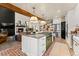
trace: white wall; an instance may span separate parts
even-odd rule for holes
[[[15,25],[19,20],[23,23],[25,23],[25,21],[29,21],[30,19],[30,17],[22,15],[23,14],[15,13]]]
[[[73,28],[77,25],[79,25],[79,4],[78,4],[75,9],[72,10],[67,13],[69,14],[67,14],[65,19],[66,19],[67,22],[68,20],[68,27],[69,25],[68,30],[69,33],[72,29],[73,31]]]
[[[71,38],[70,31],[75,30],[76,25],[79,25],[79,3],[76,7],[76,8],[73,9],[68,12],[65,18],[65,19],[68,24],[68,38],[66,39],[69,44],[70,48],[71,46]]]
[[[20,21],[21,21],[22,24],[25,24],[25,21],[29,21],[30,19],[30,17],[22,15],[23,14],[15,13],[15,33],[16,35],[16,30],[17,30],[16,26],[19,20]],[[25,30],[24,29],[24,31],[25,31]]]

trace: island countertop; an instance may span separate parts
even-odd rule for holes
[[[34,34],[27,34],[24,32],[19,34],[23,35],[21,36],[25,36],[38,39],[42,37],[46,37],[46,36],[50,35],[51,32],[45,32]]]
[[[30,35],[32,34],[28,35],[24,34],[21,36],[25,36],[33,38],[39,39],[43,37],[45,37],[45,35],[43,34],[34,34]]]

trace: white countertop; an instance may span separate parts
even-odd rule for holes
[[[79,36],[73,36],[73,40],[79,41]]]
[[[33,35],[23,35],[25,36],[33,38],[39,39],[45,36],[44,34],[35,34]]]

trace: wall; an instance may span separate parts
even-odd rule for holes
[[[15,12],[15,35],[17,30],[16,24],[17,26],[18,21],[21,21],[21,24],[25,24],[25,20],[27,23],[30,19],[30,17],[26,16],[23,15]],[[25,29],[27,28],[23,28]],[[25,31],[26,30],[24,30],[24,31]]]
[[[0,8],[0,22],[3,23],[1,22],[8,23],[13,23],[15,20],[14,21],[15,17],[15,13],[9,10],[4,8]]]
[[[39,22],[36,23],[35,22],[30,22],[30,17],[27,16],[25,16],[18,13],[15,13],[15,30],[17,30],[16,25],[17,25],[18,21],[21,21],[22,24],[25,24],[25,21],[28,22],[28,26],[29,28],[32,27],[33,29],[37,29],[39,31],[39,27],[40,25],[39,25]],[[24,32],[27,32],[24,30]],[[15,31],[16,34],[16,31]],[[25,28],[26,29],[26,28]]]
[[[76,6],[77,7],[68,12],[65,19],[68,23],[69,28],[68,26],[68,32],[70,32],[70,31],[75,29],[73,28],[77,25],[79,25],[79,4]]]
[[[9,36],[11,36],[15,34],[15,26],[14,28],[15,22],[15,12],[12,11],[5,8],[0,8],[0,32],[2,32],[1,28],[2,29],[5,31],[7,31]],[[3,23],[7,24],[5,28],[2,24]],[[9,25],[12,24],[14,25]]]
[[[29,21],[30,19],[30,17],[26,16],[23,15],[15,12],[15,24],[18,23],[19,19],[22,23],[22,24],[26,22],[24,21]]]
[[[65,19],[68,24],[68,37],[66,38],[68,43],[69,43],[70,48],[71,46],[71,38],[70,31],[75,29],[76,25],[79,25],[79,3],[76,7],[76,8],[73,9],[68,12],[65,18]]]

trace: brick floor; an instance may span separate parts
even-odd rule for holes
[[[26,56],[26,54],[24,54],[21,50],[21,45],[18,45],[13,47],[0,51],[0,56]]]

